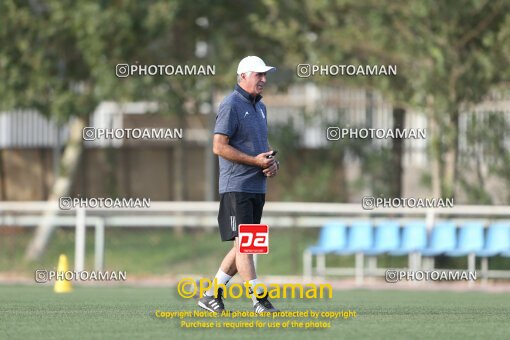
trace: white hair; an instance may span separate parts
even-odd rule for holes
[[[238,85],[240,83],[242,79],[241,74],[238,74],[237,77],[237,81]],[[251,72],[246,72],[244,73],[247,77],[248,76],[253,72],[249,71]]]

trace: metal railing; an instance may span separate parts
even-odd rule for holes
[[[150,208],[80,208],[61,211],[57,202],[0,202],[0,226],[36,227],[45,211],[52,210],[59,210],[53,221],[54,225],[61,227],[74,227],[76,231],[75,236],[75,271],[84,271],[86,227],[95,227],[95,270],[102,270],[104,262],[104,237],[106,227],[148,227],[165,228],[178,226],[208,228],[216,227],[219,202],[151,202]],[[469,205],[450,208],[379,208],[372,210],[364,210],[360,204],[289,202],[266,202],[262,222],[274,228],[313,228],[320,227],[330,220],[341,219],[347,223],[361,218],[372,220],[375,224],[378,219],[395,218],[402,222],[424,217],[429,231],[437,218],[450,218],[459,223],[476,218],[487,225],[497,219],[510,217],[510,206],[479,206]]]

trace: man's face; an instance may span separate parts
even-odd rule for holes
[[[266,73],[251,72],[243,74],[242,79],[240,84],[243,88],[245,90],[249,93],[254,96],[258,95],[262,93],[266,82]]]

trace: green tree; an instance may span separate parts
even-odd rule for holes
[[[389,4],[373,0],[361,2],[349,0],[339,1],[316,1],[281,2],[266,0],[265,4],[269,13],[265,22],[257,26],[262,34],[278,39],[280,47],[286,49],[286,62],[291,65],[305,62],[325,64],[398,64],[398,77],[358,77],[354,79],[335,79],[324,77],[313,81],[331,84],[340,82],[362,86],[373,86],[390,98],[398,110],[413,107],[429,113],[432,125],[437,127],[432,136],[431,153],[437,164],[434,176],[438,189],[436,194],[447,197],[454,196],[457,180],[458,127],[459,115],[463,106],[479,102],[490,89],[508,77],[508,57],[510,4],[505,1],[466,0],[454,2],[435,1],[423,2],[396,1]],[[252,22],[261,22],[263,18],[257,17]]]
[[[129,0],[90,2],[79,2],[67,0],[27,1],[6,0],[0,3],[0,78],[0,110],[35,109],[44,115],[61,123],[66,122],[72,117],[79,117],[80,124],[70,130],[74,132],[63,159],[72,160],[62,171],[67,185],[51,196],[67,195],[73,171],[80,158],[81,148],[80,128],[102,100],[124,102],[141,100],[157,102],[161,113],[177,115],[181,121],[186,114],[194,114],[202,104],[211,102],[212,89],[219,87],[233,87],[235,80],[235,65],[241,56],[263,52],[271,46],[269,39],[257,44],[257,36],[245,16],[237,15],[247,10],[256,13],[265,9],[250,1],[220,1],[214,7],[206,0],[191,2],[180,0],[150,0],[142,2]],[[141,65],[212,64],[216,66],[217,77],[165,76],[133,76],[119,79],[115,73],[116,64],[137,64]],[[183,144],[178,142],[175,153],[176,175],[176,199],[183,199]],[[197,43],[208,44],[208,51],[204,56],[196,53]]]

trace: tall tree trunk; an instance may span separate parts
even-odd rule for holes
[[[184,140],[180,140],[175,144],[174,151],[174,201],[185,201],[184,193],[185,173],[184,169],[185,161],[185,149]],[[184,231],[182,225],[175,225],[175,232],[177,236],[182,236]],[[183,127],[185,122],[182,115],[183,114],[179,114],[179,126]],[[182,214],[178,213],[177,216],[182,216]]]
[[[429,148],[430,146],[431,169],[432,197],[438,198],[442,196],[441,193],[441,158],[442,154],[441,149],[441,139],[440,126],[438,120],[437,114],[434,107],[434,99],[431,95],[427,97],[427,111],[429,125],[428,128],[429,132],[427,137],[430,138]]]
[[[57,203],[60,197],[69,196],[74,175],[78,166],[83,150],[83,143],[82,132],[86,122],[80,118],[76,118],[70,127],[70,134],[69,141],[60,160],[60,165],[61,171],[53,186],[52,192],[47,201],[55,202],[53,207],[44,212],[40,222],[36,230],[33,238],[27,248],[25,256],[27,260],[33,261],[42,255],[46,247],[55,228],[54,221],[56,215],[58,214]]]
[[[5,174],[3,161],[4,155],[4,151],[0,149],[0,200],[3,200],[1,201],[7,200],[6,190],[5,181]]]
[[[402,138],[394,138],[392,143],[391,176],[391,197],[402,197],[402,183],[403,167],[402,163],[403,157],[403,142],[404,142]],[[405,126],[405,109],[400,107],[394,107],[392,112],[393,118],[393,130],[399,129],[403,129]]]
[[[455,198],[455,185],[457,177],[458,144],[458,136],[459,114],[458,107],[455,107],[452,111],[448,124],[448,135],[447,142],[448,140],[447,151],[445,157],[445,163],[443,181],[442,185],[443,197],[450,198]]]

